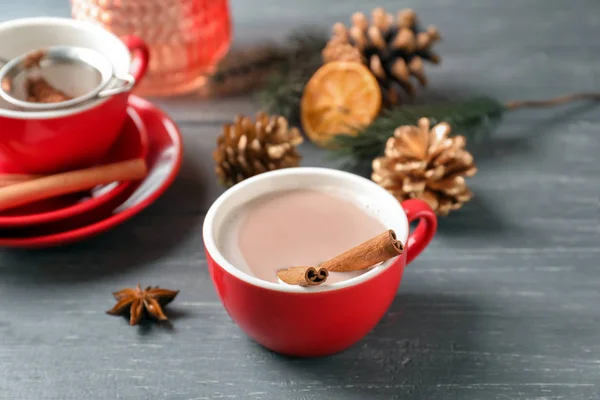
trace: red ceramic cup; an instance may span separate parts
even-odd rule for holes
[[[400,203],[388,192],[370,180],[345,172],[323,168],[291,168],[258,175],[234,186],[218,198],[208,211],[203,228],[203,236],[209,270],[220,299],[230,316],[247,335],[267,348],[285,355],[309,357],[330,355],[347,349],[365,336],[383,317],[397,293],[405,265],[416,257],[432,239],[436,231],[437,221],[435,214],[427,204],[420,200],[410,200]],[[265,194],[296,188],[332,188],[367,205],[384,224],[395,231],[398,237],[406,246],[402,255],[386,262],[357,277],[338,283],[307,288],[264,281],[245,273],[229,262],[220,250],[217,238],[237,233],[224,231],[228,227],[225,222],[232,211],[251,200]],[[409,234],[409,222],[420,220],[415,230]]]
[[[0,155],[7,159],[11,170],[2,172],[19,172],[45,174],[92,165],[102,160],[118,137],[119,132],[126,119],[129,90],[122,93],[61,110],[26,112],[16,110],[12,106],[0,99]],[[144,76],[148,63],[148,48],[138,37],[125,38],[123,42],[115,35],[92,23],[63,18],[42,18],[21,19],[0,23],[0,59],[8,60],[33,50],[54,46],[73,46],[90,48],[99,52],[109,59],[117,76],[131,74],[137,83]],[[73,77],[73,85],[83,84],[76,81],[81,77]],[[107,88],[114,87],[121,82],[111,82]]]

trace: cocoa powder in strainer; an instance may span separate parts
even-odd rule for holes
[[[71,100],[72,98],[51,85],[42,77],[28,77],[26,81],[26,85],[27,101],[38,103],[56,103]]]
[[[27,101],[37,103],[56,103],[70,100],[73,98],[51,85],[48,81],[41,76],[31,76],[26,78],[25,84],[26,86],[25,90],[27,95]],[[45,51],[41,50],[28,55],[25,61],[25,67],[28,72],[35,68],[40,68],[40,62],[46,55]]]

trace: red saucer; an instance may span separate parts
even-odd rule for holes
[[[47,225],[29,227],[15,232],[11,230],[0,231],[0,247],[25,248],[36,248],[53,247],[83,240],[106,231],[132,217],[151,204],[168,188],[175,178],[180,168],[183,154],[181,134],[173,121],[163,112],[147,101],[135,96],[130,96],[130,105],[139,115],[147,131],[148,137],[148,153],[146,158],[149,170],[147,177],[143,181],[132,184],[121,196],[117,196],[111,201],[100,207],[65,221],[60,221]]]
[[[13,228],[19,228],[50,223],[75,217],[100,207],[126,192],[133,182],[115,183],[99,186],[90,191],[46,200],[9,210],[4,211],[0,213],[0,229]],[[103,163],[111,163],[135,158],[146,157],[148,152],[148,141],[146,128],[138,112],[134,108],[128,107],[128,117],[117,141]],[[6,171],[2,164],[0,159],[0,170]]]

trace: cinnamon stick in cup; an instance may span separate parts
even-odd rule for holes
[[[401,242],[397,239],[394,230],[388,230],[345,252],[325,262],[318,266],[319,271],[323,269],[329,272],[347,272],[365,269],[399,255],[403,252],[404,248]],[[321,284],[325,282],[328,275],[323,279],[313,280],[309,285],[308,278],[308,270],[311,269],[317,271],[315,267],[293,267],[276,272],[278,278],[287,284],[305,286],[313,286]]]
[[[401,242],[397,239],[394,230],[388,230],[380,234],[348,251],[321,264],[320,267],[325,268],[329,271],[334,272],[346,272],[364,269],[402,254],[404,248]]]
[[[41,200],[90,189],[98,185],[111,183],[116,181],[123,182],[143,179],[147,173],[147,168],[144,158],[130,160],[47,176],[14,184],[0,188],[0,211],[35,202]]]
[[[298,267],[292,267],[278,272],[278,276],[283,282],[303,286],[316,286],[326,281],[329,273],[326,268],[304,267],[300,266]]]

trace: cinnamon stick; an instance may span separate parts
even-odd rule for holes
[[[278,271],[278,276],[281,281],[290,284],[304,286],[315,286],[325,282],[328,276],[328,272],[325,268],[305,267],[299,266],[301,267],[292,267],[285,270]]]
[[[0,187],[8,186],[19,183],[28,181],[42,177],[41,175],[19,174],[15,174],[8,173],[4,174],[0,174]]]
[[[117,181],[121,182],[126,181],[139,180],[145,177],[147,173],[147,167],[144,159],[141,158],[94,167],[47,176],[14,184],[0,188],[0,211],[45,199],[90,189],[98,185],[107,184]]]
[[[394,230],[388,230],[325,262],[318,266],[319,271],[323,269],[329,272],[347,272],[365,269],[399,255],[403,252],[404,248],[401,242],[397,239]],[[279,279],[288,284],[304,286],[313,286],[321,284],[325,282],[327,277],[314,281],[309,285],[307,278],[309,269],[313,269],[316,271],[315,267],[292,267],[277,272]]]
[[[403,246],[401,242],[397,240],[394,230],[388,230],[343,253],[319,265],[331,272],[346,272],[364,269],[399,255],[403,252]]]

